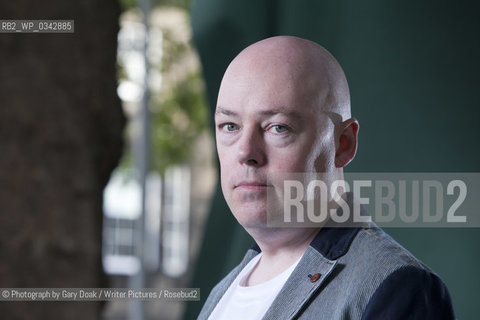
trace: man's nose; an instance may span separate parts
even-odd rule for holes
[[[238,160],[243,164],[256,167],[261,166],[265,163],[266,159],[265,150],[265,146],[263,142],[263,132],[255,128],[245,128],[238,142]]]

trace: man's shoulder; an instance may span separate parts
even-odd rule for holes
[[[370,298],[362,315],[362,319],[422,319],[450,320],[455,318],[451,301],[450,295],[446,286],[436,274],[431,271],[411,265],[407,265],[399,268],[388,275],[381,283]]]
[[[432,270],[380,228],[375,226],[359,228],[355,236],[350,245],[343,255],[337,259],[343,270],[343,275],[350,283],[352,290],[357,286],[362,287],[365,293],[370,292],[372,295],[389,277],[400,278],[416,277],[422,275],[436,276]],[[338,277],[342,278],[341,273]]]
[[[446,287],[438,276],[423,263],[380,228],[374,225],[355,228],[342,230],[330,230],[324,233],[330,236],[323,236],[322,242],[327,242],[331,239],[335,239],[330,246],[320,248],[313,243],[313,247],[323,255],[330,259],[335,257],[336,267],[329,280],[329,285],[325,286],[316,296],[321,300],[313,299],[304,313],[307,319],[319,306],[323,309],[331,307],[331,312],[339,317],[343,314],[349,314],[352,318],[363,319],[402,319],[401,314],[409,319],[444,319],[454,319],[449,293]],[[439,313],[434,310],[439,310],[443,312],[443,316]],[[323,301],[330,301],[326,305]]]
[[[393,268],[395,269],[404,266],[412,266],[421,269],[431,270],[421,261],[410,252],[396,241],[382,229],[376,226],[360,227],[350,246],[344,255],[345,260],[354,259],[359,263],[373,264],[377,264],[379,268]]]
[[[342,265],[354,263],[355,269],[368,268],[368,271],[372,271],[372,266],[375,265],[382,269],[395,269],[399,267],[408,265],[415,266],[421,269],[428,269],[428,267],[424,264],[411,253],[380,228],[372,223],[347,228],[333,227],[321,229],[309,246],[325,258],[333,261],[337,261]]]

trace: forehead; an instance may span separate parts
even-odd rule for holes
[[[323,90],[313,78],[307,73],[300,72],[291,65],[275,65],[271,63],[262,64],[256,63],[250,63],[246,64],[238,64],[228,69],[222,81],[219,92],[217,103],[217,110],[222,114],[246,112],[253,112],[267,115],[273,113],[278,113],[288,115],[293,117],[300,116],[305,113],[310,114],[318,107]]]

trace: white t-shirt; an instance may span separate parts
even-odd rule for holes
[[[264,315],[297,265],[300,259],[279,275],[272,279],[257,285],[251,286],[245,286],[246,280],[261,258],[262,252],[256,256],[248,263],[234,280],[218,303],[208,319],[211,320],[246,320],[261,319]]]

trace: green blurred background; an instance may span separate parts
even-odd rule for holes
[[[312,40],[324,46],[337,58],[344,69],[350,84],[353,115],[360,121],[359,149],[356,158],[346,170],[352,172],[478,172],[480,160],[477,123],[479,116],[477,101],[480,49],[479,36],[480,24],[478,3],[473,1],[391,1],[379,0],[363,1],[345,0],[255,1],[195,0],[192,9],[192,21],[194,38],[203,66],[211,112],[214,108],[219,84],[224,71],[231,59],[245,47],[258,40],[275,35],[294,35]],[[475,319],[477,312],[475,304],[478,300],[480,260],[480,233],[478,229],[387,229],[391,235],[438,273],[449,287],[457,317],[461,319]],[[190,303],[184,318],[194,320],[212,287],[237,264],[253,241],[232,217],[219,189],[217,189],[192,285],[202,289],[202,303]]]

